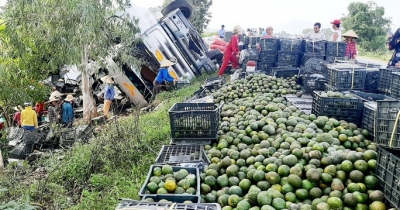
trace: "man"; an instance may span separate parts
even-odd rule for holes
[[[62,123],[63,127],[72,128],[72,126],[74,118],[74,113],[72,105],[74,98],[70,93],[64,100],[65,101],[63,105],[62,106]]]
[[[36,113],[32,108],[32,107],[31,103],[26,103],[24,104],[25,108],[21,113],[21,126],[26,130],[28,130],[33,131],[33,130],[38,128],[38,121]]]
[[[52,89],[51,93],[50,98],[53,97],[58,98],[62,96],[62,94],[58,91],[57,91],[56,87],[53,86]]]
[[[331,22],[332,25],[332,29],[334,30],[334,32],[331,37],[330,40],[330,41],[339,42],[341,41],[341,37],[342,37],[340,29],[340,24],[341,24],[340,20],[335,20]]]
[[[322,40],[326,40],[326,37],[324,33],[320,30],[321,28],[321,24],[318,22],[314,24],[314,28],[313,28],[314,30],[304,35],[303,38],[306,39],[317,41]]]
[[[168,68],[173,65],[175,65],[175,63],[171,61],[166,59],[161,63],[156,77],[153,82],[153,94],[157,94],[168,85],[175,85],[177,81],[177,80],[170,75],[168,71]]]
[[[109,112],[112,101],[113,99],[114,101],[115,93],[114,87],[113,83],[114,83],[111,77],[107,75],[108,76],[103,77],[102,80],[104,82],[107,84],[104,94],[104,102],[103,113],[109,120],[110,116]]]
[[[392,35],[394,36],[389,37],[388,46],[389,50],[394,50],[393,56],[392,57],[389,62],[389,66],[394,66],[398,68],[400,68],[400,28],[396,30],[396,32]]]
[[[15,125],[18,125],[16,126],[21,127],[21,111],[23,110],[21,106],[18,106],[14,107],[14,109],[16,112],[13,118]]]
[[[225,34],[224,26],[225,27],[224,25],[221,25],[221,28],[218,32],[220,38],[223,39]]]

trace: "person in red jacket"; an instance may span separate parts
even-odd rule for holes
[[[238,44],[239,40],[239,36],[242,31],[241,27],[238,25],[237,24],[234,28],[233,32],[234,34],[230,40],[224,52],[223,61],[219,72],[219,76],[222,76],[230,61],[232,64],[232,68],[234,69],[238,69],[239,67],[239,62],[238,60],[240,56],[239,53],[239,49]]]

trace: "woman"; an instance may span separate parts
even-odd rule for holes
[[[219,73],[220,78],[224,73],[230,61],[232,64],[232,68],[234,69],[238,69],[239,67],[239,62],[238,60],[240,56],[239,53],[239,49],[238,45],[239,41],[239,36],[242,31],[241,27],[239,25],[235,25],[233,32],[233,35],[226,48],[224,51],[223,60]]]
[[[344,36],[346,40],[345,40],[347,44],[346,49],[346,56],[348,59],[352,59],[352,60],[356,59],[357,51],[356,44],[355,40],[359,38],[358,37],[356,33],[352,30],[350,30],[343,34],[343,38]]]
[[[269,25],[266,29],[266,34],[261,37],[262,39],[269,38],[273,38],[274,37],[273,34],[273,28],[270,26]]]
[[[13,119],[16,126],[21,127],[21,115],[22,107],[20,106],[16,106],[15,108],[14,106],[14,109],[16,112],[14,115]]]
[[[170,75],[168,71],[168,68],[173,65],[176,64],[169,60],[165,60],[160,64],[160,68],[156,77],[152,84],[154,85],[153,92],[155,94],[159,94],[157,93],[161,92],[162,87],[167,85],[168,83],[172,83],[174,86],[177,80]]]
[[[334,32],[331,37],[330,40],[330,41],[339,42],[341,41],[341,37],[340,24],[341,24],[340,20],[335,20],[331,22],[333,30],[334,30]]]
[[[104,117],[105,115],[108,120],[110,117],[109,111],[113,100],[115,96],[114,83],[111,77],[107,75],[108,76],[106,76],[100,79],[105,83],[106,83],[106,87],[103,98],[104,98],[104,102],[103,111]]]

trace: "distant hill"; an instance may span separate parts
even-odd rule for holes
[[[274,32],[278,32],[285,31],[286,33],[293,34],[302,34],[302,31],[305,29],[314,27],[313,26],[314,22],[307,21],[303,20],[293,20],[283,24],[275,26],[273,26],[274,28]]]

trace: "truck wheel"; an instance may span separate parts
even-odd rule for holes
[[[221,63],[223,58],[223,54],[219,49],[215,49],[215,50],[208,51],[206,54],[211,60],[215,60],[219,63],[220,61]]]
[[[189,19],[190,18],[192,14],[192,10],[193,10],[191,6],[187,1],[188,0],[175,0],[172,2],[164,8],[161,12],[161,13],[165,16],[171,12],[177,9],[180,9],[185,18]]]

